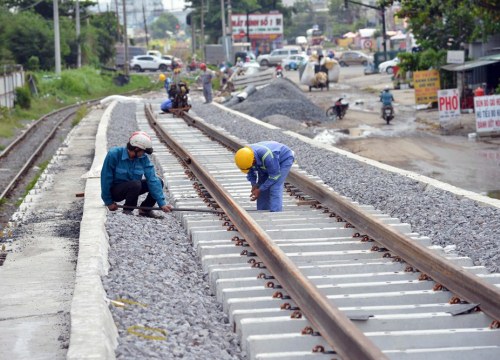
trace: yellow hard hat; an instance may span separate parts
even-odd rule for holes
[[[160,81],[165,81],[166,77],[165,74],[161,73],[159,76]]]
[[[245,147],[238,150],[235,155],[235,163],[238,167],[243,173],[248,173],[254,163],[254,154],[253,150],[249,147]]]

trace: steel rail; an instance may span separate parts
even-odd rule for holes
[[[398,255],[411,265],[451,291],[462,300],[480,305],[480,309],[495,320],[500,320],[500,289],[442,257],[429,250],[393,228],[372,217],[358,206],[354,205],[326,187],[311,180],[307,176],[291,169],[288,177],[289,181],[306,193],[352,224],[355,228],[373,238]],[[213,127],[200,119],[184,113],[183,118],[190,124],[197,127],[212,137],[235,151],[245,145],[233,139],[227,138]]]
[[[72,112],[59,121],[57,123],[53,128],[51,132],[47,135],[43,142],[39,145],[24,165],[14,177],[4,190],[0,195],[0,201],[3,199],[13,190],[19,179],[21,177],[25,174],[48,143],[54,136],[57,130],[61,124],[72,116],[77,112],[72,110]]]
[[[279,248],[268,235],[248,214],[220,185],[188,151],[174,140],[166,131],[157,124],[152,109],[146,105],[145,110],[150,125],[159,135],[183,160],[193,173],[203,184],[265,265],[294,300],[306,317],[320,333],[330,346],[346,360],[388,359],[377,346],[352,323],[347,316],[331,303],[324,295],[319,292],[318,288],[307,279],[296,266]]]

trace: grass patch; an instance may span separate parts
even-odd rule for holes
[[[35,79],[39,95],[34,95],[31,99],[31,105],[29,109],[23,109],[17,106],[13,109],[0,108],[0,137],[11,138],[16,134],[16,130],[24,126],[26,122],[34,121],[42,116],[55,110],[69,105],[115,94],[122,94],[134,91],[144,91],[158,89],[157,75],[153,73],[149,76],[131,74],[129,83],[123,86],[117,86],[114,82],[114,77],[119,74],[108,72],[102,72],[98,69],[90,67],[83,67],[79,69],[62,70],[60,77],[48,72],[37,72],[31,73]]]
[[[76,113],[74,118],[72,121],[71,126],[74,127],[79,124],[80,121],[85,117],[88,112],[88,108],[85,106],[80,106]]]
[[[33,179],[29,182],[23,195],[21,199],[16,202],[16,206],[20,206],[25,197],[28,195],[29,191],[33,189],[40,177],[43,172],[47,167],[49,163],[49,161],[47,160],[39,165],[39,168],[36,174]]]

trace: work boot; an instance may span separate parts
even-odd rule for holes
[[[162,219],[164,218],[163,215],[154,213],[152,210],[146,211],[148,210],[139,210],[139,216],[142,216],[150,218],[158,219]]]

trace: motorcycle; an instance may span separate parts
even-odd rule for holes
[[[387,125],[389,125],[391,120],[394,118],[394,110],[392,106],[393,105],[384,105],[382,109],[382,116],[384,120],[385,120]]]
[[[339,120],[340,120],[345,116],[347,111],[349,107],[349,102],[344,98],[342,97],[337,100],[333,106],[329,107],[326,111],[326,116],[330,119],[334,121],[338,119]]]

